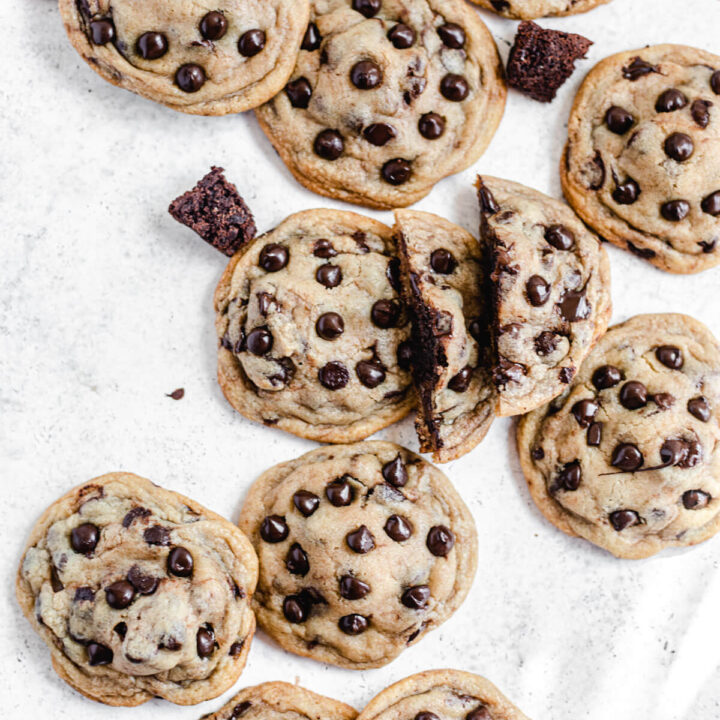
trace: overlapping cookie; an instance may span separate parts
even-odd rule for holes
[[[528,20],[548,16],[562,16],[585,12],[599,5],[609,2],[611,0],[471,0],[481,6],[494,11],[503,16],[517,19]]]
[[[108,81],[182,112],[206,115],[220,115],[239,112],[256,107],[271,98],[285,85],[292,71],[308,20],[310,0],[226,0],[218,7],[190,0],[60,0],[60,9],[68,35],[75,48],[94,70]]]
[[[53,666],[62,679],[89,698],[112,705],[137,706],[157,696],[182,705],[198,703],[221,694],[235,682],[243,669],[255,628],[255,619],[249,604],[257,580],[258,564],[251,544],[235,526],[191,500],[129,473],[110,473],[78,487],[52,504],[36,524],[23,556],[17,578],[17,596],[23,611],[51,651]]]
[[[524,417],[518,428],[518,452],[534,500],[548,519],[567,534],[581,536],[623,558],[644,558],[668,547],[694,545],[714,535],[720,528],[720,345],[705,326],[684,314],[640,315],[610,329],[589,355],[576,378],[561,397]]]
[[[257,550],[261,571],[254,607],[261,627],[287,651],[350,669],[374,668],[386,664],[449,617],[463,601],[471,585],[476,567],[477,541],[472,516],[446,477],[423,459],[400,446],[384,441],[321,448],[267,470],[252,486],[240,515],[240,524]]]
[[[391,208],[408,206],[426,195],[437,181],[474,163],[487,146],[502,116],[506,94],[502,68],[493,39],[474,11],[460,0],[312,0],[311,19],[296,66],[284,92],[256,111],[260,124],[296,179],[314,192],[370,207]]]
[[[568,139],[560,171],[565,195],[578,214],[604,238],[663,269],[679,273],[693,273],[720,263],[720,57],[705,51],[681,45],[660,45],[616,54],[602,61],[589,73],[579,91],[569,118]]]

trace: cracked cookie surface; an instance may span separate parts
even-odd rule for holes
[[[678,273],[698,272],[720,263],[720,113],[720,57],[702,50],[680,45],[659,45],[614,55],[597,64],[585,79],[577,95],[569,118],[568,139],[561,167],[561,179],[566,197],[579,215],[604,238],[663,269]]]
[[[68,35],[75,48],[92,68],[108,81],[179,111],[195,114],[216,115],[239,112],[256,107],[274,96],[284,85],[292,71],[309,15],[309,0],[224,0],[218,6],[197,0],[60,0],[60,9]]]
[[[385,208],[406,207],[427,194],[436,182],[471,165],[486,148],[503,114],[506,92],[499,57],[492,36],[473,10],[458,0],[314,0],[306,40],[286,90],[256,111],[261,126],[296,179],[314,192],[370,207]]]
[[[592,9],[599,5],[609,2],[611,0],[471,0],[481,6],[494,11],[501,15],[515,19],[528,20],[549,16],[561,16],[582,13]]]
[[[219,339],[218,378],[225,396],[237,411],[250,418],[307,438],[325,442],[350,442],[362,439],[408,414],[415,401],[409,370],[409,320],[398,293],[397,262],[392,231],[386,225],[353,213],[329,210],[312,210],[294,214],[270,232],[258,238],[231,260],[216,290],[215,301],[217,334]]]
[[[530,188],[505,180],[483,176],[477,180],[481,210],[481,237],[488,255],[488,271],[493,347],[492,378],[497,390],[497,413],[502,416],[521,414],[539,406],[561,393],[571,381],[596,339],[605,331],[611,314],[610,273],[607,255],[596,236],[586,228],[567,205]]]
[[[483,439],[493,421],[495,400],[488,371],[488,349],[487,314],[483,299],[483,256],[479,242],[464,229],[433,214],[408,210],[400,210],[395,213],[405,299],[412,315],[415,353],[413,368],[416,390],[420,400],[416,427],[422,452],[432,452],[436,461],[447,462],[468,452]]]
[[[677,314],[640,315],[610,329],[587,358],[575,380],[561,397],[522,418],[518,428],[518,453],[534,501],[549,520],[568,534],[581,536],[620,557],[644,558],[668,547],[693,545],[709,538],[720,529],[720,346],[706,327],[689,316]]]
[[[257,580],[257,558],[247,539],[235,526],[191,500],[129,473],[109,473],[78,487],[51,505],[35,526],[21,562],[17,580],[17,597],[26,616],[51,649],[53,666],[62,679],[89,698],[112,705],[136,706],[157,696],[178,704],[194,704],[221,694],[236,681],[244,665],[256,625],[249,603]]]
[[[254,606],[261,627],[286,650],[339,666],[355,669],[381,667],[445,620],[461,605],[473,580],[477,561],[476,532],[470,513],[446,477],[422,458],[395,444],[384,441],[321,448],[270,469],[253,484],[240,516],[240,526],[248,534],[259,555],[261,570]]]
[[[358,716],[359,720],[400,720],[404,718],[415,718],[419,720],[433,720],[438,717],[447,720],[529,720],[526,716],[516,707],[488,680],[478,675],[456,670],[443,669],[428,671],[412,675],[394,684],[375,696]]]

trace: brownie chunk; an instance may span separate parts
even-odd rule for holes
[[[533,22],[527,21],[520,23],[513,47],[510,52],[507,69],[508,85],[541,102],[549,102],[553,100],[558,89],[574,71],[574,64],[577,59],[584,57],[592,42],[581,35],[545,29]]]
[[[170,214],[179,222],[191,228],[207,242],[228,256],[232,256],[256,235],[256,226],[251,212],[233,184],[228,182],[223,174],[223,168],[213,167],[208,174],[201,179],[195,187],[172,202],[169,208]]]

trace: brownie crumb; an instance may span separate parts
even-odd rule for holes
[[[171,393],[166,395],[168,397],[175,400],[179,400],[183,398],[185,393],[185,392],[184,388],[178,388]]]
[[[213,166],[208,174],[200,180],[194,188],[173,201],[169,208],[170,214],[179,222],[189,227],[207,242],[227,256],[232,256],[256,236],[256,226],[251,212],[233,184],[228,182],[223,174],[223,168]]]
[[[592,42],[581,35],[545,29],[533,22],[526,21],[520,23],[513,47],[510,52],[507,69],[508,84],[540,102],[549,102],[553,100],[557,91],[573,72],[575,61],[580,58],[584,58]]]

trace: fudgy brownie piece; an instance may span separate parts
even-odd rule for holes
[[[507,68],[507,79],[510,86],[541,102],[549,102],[553,100],[557,91],[574,71],[574,64],[577,59],[584,58],[592,42],[583,36],[544,28],[531,21],[526,21],[519,24],[514,44],[510,52]]]
[[[213,166],[210,172],[201,179],[194,188],[173,201],[169,208],[170,214],[179,222],[191,228],[207,242],[227,256],[232,256],[256,235],[256,228],[253,215],[234,185],[226,180],[223,174],[223,168]]]

